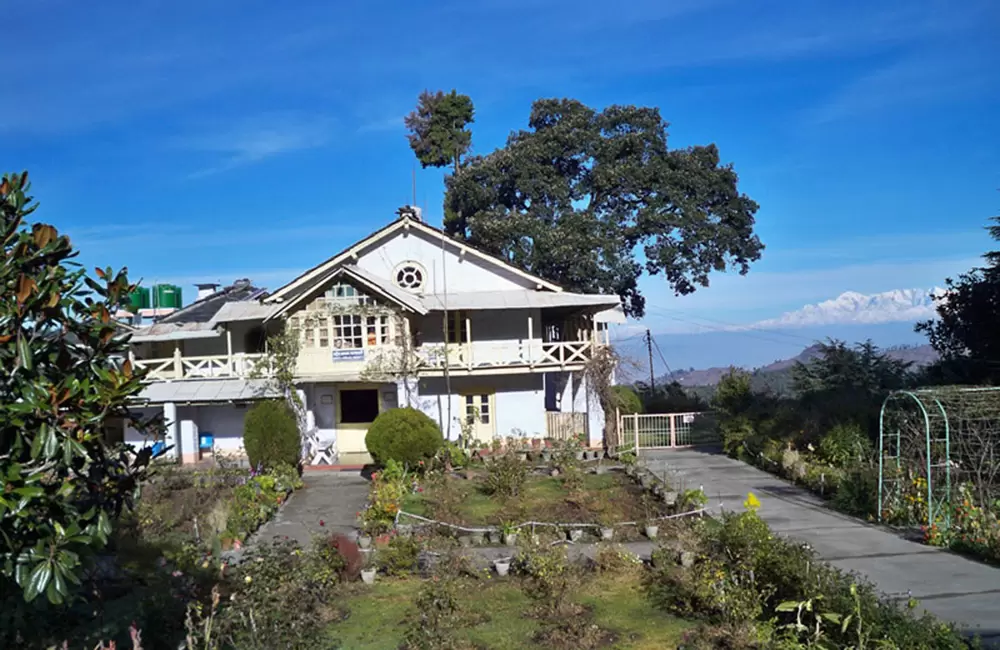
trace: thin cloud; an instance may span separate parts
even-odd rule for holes
[[[201,152],[219,159],[214,165],[190,174],[193,179],[224,172],[240,167],[261,162],[270,158],[292,152],[316,148],[327,145],[332,139],[333,122],[330,118],[295,115],[269,115],[248,120],[228,129],[186,138],[179,142],[180,146],[194,152]]]

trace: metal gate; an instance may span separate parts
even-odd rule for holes
[[[664,449],[689,447],[701,445],[717,444],[721,440],[717,419],[713,411],[661,414],[640,414],[618,415],[617,446],[620,450],[630,449]]]

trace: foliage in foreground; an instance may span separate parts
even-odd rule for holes
[[[903,650],[957,650],[967,648],[969,644],[950,627],[929,615],[919,616],[880,595],[873,586],[855,575],[849,575],[819,560],[811,549],[774,535],[755,511],[755,504],[749,498],[747,512],[726,514],[721,521],[708,521],[698,528],[693,550],[698,558],[689,567],[676,562],[671,552],[663,548],[655,554],[656,568],[646,581],[650,597],[667,611],[704,620],[713,627],[692,636],[682,648],[768,648],[778,650],[802,648],[879,648]],[[722,637],[728,637],[727,645],[717,645]]]
[[[67,599],[95,551],[106,545],[113,518],[128,504],[151,455],[147,449],[131,456],[124,447],[111,448],[104,443],[105,428],[112,423],[132,420],[126,404],[141,390],[141,377],[126,360],[129,345],[113,317],[132,289],[124,270],[98,269],[94,280],[70,261],[76,254],[68,238],[49,225],[26,221],[34,209],[25,173],[4,176],[0,184],[0,286],[0,363],[6,376],[0,391],[0,449],[3,461],[0,471],[5,488],[0,496],[0,596],[19,588],[29,602],[42,593],[54,604]],[[149,423],[133,423],[142,430]]]

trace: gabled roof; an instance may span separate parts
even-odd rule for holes
[[[326,285],[339,277],[345,277],[352,280],[374,294],[411,312],[423,315],[428,311],[422,303],[419,297],[395,286],[389,281],[374,275],[353,265],[346,265],[335,268],[319,279],[311,283],[308,289],[300,292],[285,303],[279,303],[278,308],[269,315],[268,319],[275,318],[293,311],[315,294],[317,289]]]
[[[303,289],[311,287],[333,269],[344,262],[357,257],[360,250],[386,238],[400,230],[413,229],[443,241],[461,252],[474,256],[490,264],[535,283],[537,287],[558,292],[563,291],[560,286],[537,276],[526,272],[493,255],[488,254],[451,237],[442,231],[408,215],[403,215],[398,219],[318,265],[308,270],[274,292],[264,300],[268,302],[278,302],[289,299],[291,294],[301,294]]]

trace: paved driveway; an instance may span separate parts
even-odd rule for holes
[[[683,450],[643,451],[640,459],[656,473],[667,472],[667,478],[687,489],[703,486],[713,508],[720,506],[728,510],[740,510],[748,492],[754,492],[761,502],[760,514],[775,532],[808,543],[825,559],[840,568],[864,574],[889,595],[906,599],[909,592],[927,610],[991,641],[1000,640],[1000,570],[941,550],[903,539],[891,532],[830,510],[821,499],[804,490],[746,464],[727,457],[716,450]]]

